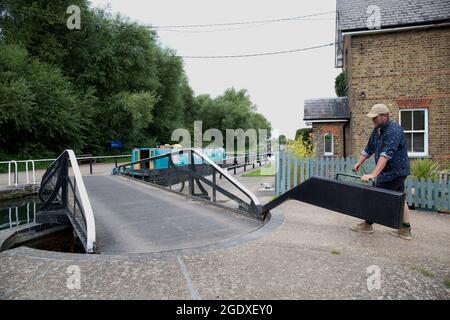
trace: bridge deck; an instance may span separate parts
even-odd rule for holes
[[[240,236],[259,227],[261,222],[244,217],[227,210],[211,206],[202,202],[189,200],[182,196],[118,176],[85,176],[84,180],[95,216],[98,249],[102,253],[125,252],[152,252],[195,247],[205,245]]]

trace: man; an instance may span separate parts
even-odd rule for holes
[[[353,171],[357,172],[363,163],[375,153],[375,158],[376,166],[372,173],[361,176],[362,181],[376,180],[376,187],[403,192],[404,190],[404,183],[406,176],[410,174],[409,162],[405,135],[402,127],[389,119],[390,111],[386,105],[382,104],[375,104],[371,109],[367,116],[371,118],[375,127],[370,137],[366,148],[362,150],[361,155],[358,161],[354,166]],[[391,232],[392,235],[400,237],[407,240],[411,240],[411,230],[409,209],[405,201],[402,227],[398,230]],[[365,221],[360,223],[355,224],[350,228],[354,231],[365,233],[373,233],[373,223],[369,221]],[[379,210],[383,210],[382,203]]]

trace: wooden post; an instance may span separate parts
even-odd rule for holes
[[[434,202],[434,207],[437,212],[439,208],[439,182],[438,178],[435,178],[434,183]]]
[[[304,182],[305,178],[305,163],[304,158],[303,156],[300,160],[300,183]]]
[[[280,195],[280,181],[281,175],[280,177],[280,172],[279,167],[280,169],[280,154],[278,153],[276,154],[275,165],[275,192],[277,196]]]
[[[297,174],[298,168],[298,158],[297,154],[295,154],[294,159],[294,173],[293,182],[293,186],[297,186],[298,182],[297,184],[297,180],[298,172]]]
[[[421,184],[421,199],[420,204],[422,208],[426,208],[427,203],[426,202],[426,195],[425,178],[422,177],[420,182]]]
[[[320,159],[320,177],[324,177],[324,160],[322,156]]]
[[[427,205],[428,209],[432,209],[433,206],[432,201],[432,188],[431,179],[430,176],[427,180],[427,195],[428,201]]]
[[[413,196],[412,192],[413,182],[411,177],[409,176],[408,175],[407,182],[407,203],[411,206],[413,206]]]
[[[305,163],[306,161],[305,166],[305,180],[309,179],[310,175],[310,158],[308,158],[310,157],[306,158]]]
[[[331,177],[333,177],[334,179],[335,175],[335,158],[333,158],[335,157],[331,158]]]
[[[313,171],[311,175],[313,176],[316,175],[314,176],[319,176],[319,170],[318,172],[319,166],[319,161],[316,157],[314,160],[314,166]]]
[[[287,187],[286,191],[290,190],[291,188],[291,152],[289,152],[287,158]]]
[[[282,159],[282,164],[281,162],[282,170],[282,176],[281,180],[282,184],[282,192],[283,194],[286,190],[286,153],[283,152]]]
[[[444,210],[446,210],[447,207],[450,207],[450,193],[449,196],[449,201],[447,201],[446,194],[447,191],[450,192],[450,190],[446,190],[446,185],[445,180],[442,180],[441,183],[441,190],[442,208]],[[450,184],[450,179],[449,182]]]

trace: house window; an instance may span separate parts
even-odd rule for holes
[[[428,156],[428,109],[404,109],[400,111],[399,117],[400,119],[400,123],[404,130],[406,138],[407,143],[408,155],[413,157],[416,156]]]
[[[334,152],[333,151],[333,134],[331,133],[328,133],[324,134],[324,156],[332,156]]]

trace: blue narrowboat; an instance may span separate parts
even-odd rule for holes
[[[166,157],[154,160],[146,161],[131,165],[128,173],[137,178],[151,181],[166,180],[169,173],[169,158]],[[134,162],[170,153],[181,147],[167,146],[156,148],[134,148],[132,151],[131,161]],[[224,148],[206,148],[202,149],[197,149],[221,166],[225,164],[226,154]],[[180,167],[185,166],[189,164],[188,153],[177,155],[172,156],[172,160],[175,166]],[[204,164],[203,159],[194,154],[194,163],[199,173],[206,173],[210,170],[209,165]]]
[[[131,162],[135,162],[144,159],[155,157],[161,155],[167,154],[172,152],[176,149],[172,147],[166,147],[162,148],[133,148],[132,153]],[[169,167],[169,163],[168,158],[163,158],[152,161],[132,165],[131,168],[133,170],[152,169],[165,169]],[[212,148],[208,149],[200,149],[200,151],[215,162],[220,164],[224,161],[226,156],[224,148]],[[172,160],[176,166],[183,166],[188,164],[188,157],[187,153],[182,155],[177,155],[172,158]],[[195,155],[194,156],[194,164],[202,164],[203,162],[201,158]]]

